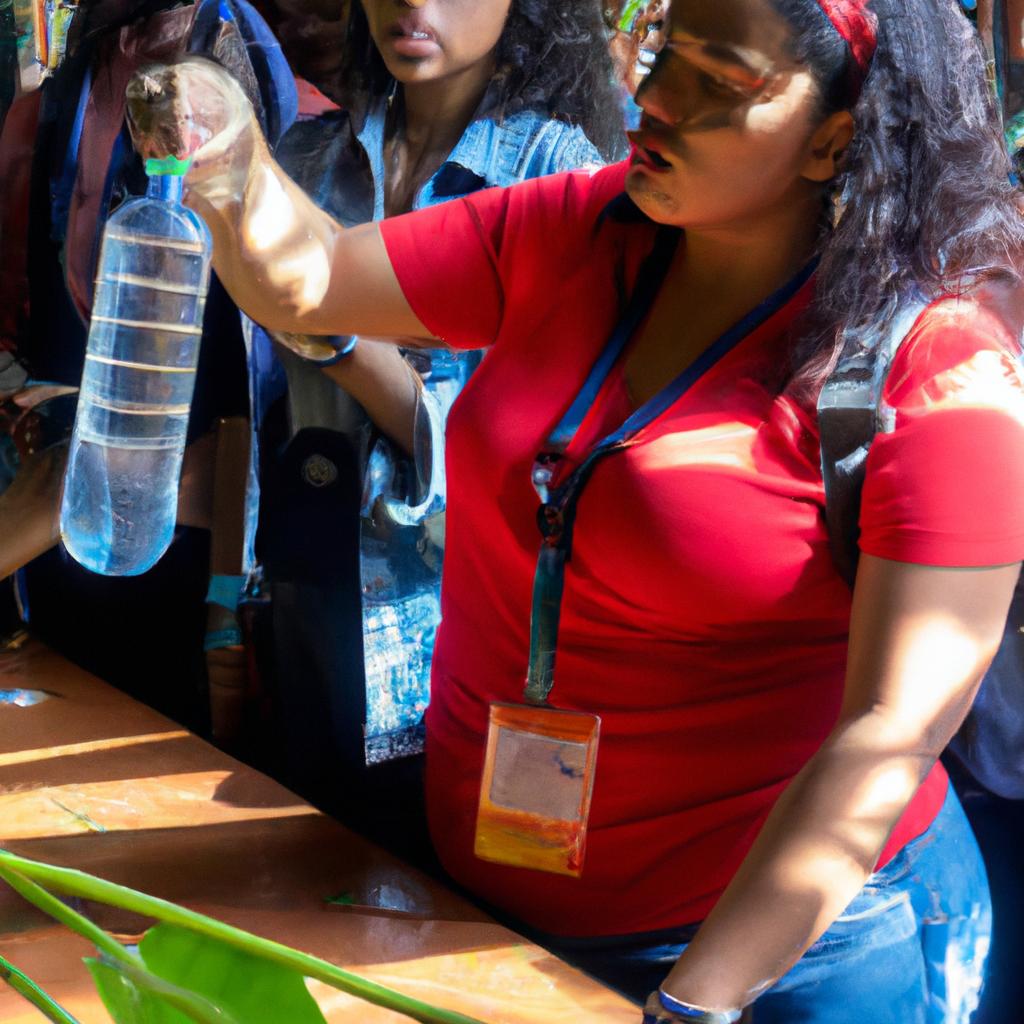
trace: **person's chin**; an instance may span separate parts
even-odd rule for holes
[[[663,175],[652,175],[642,164],[630,168],[626,178],[626,192],[640,210],[653,221],[660,223],[677,223],[680,211],[680,201],[674,194],[669,182],[661,180]]]
[[[398,83],[405,84],[426,81],[443,77],[444,69],[438,55],[408,56],[397,53],[390,46],[379,50],[389,73]]]

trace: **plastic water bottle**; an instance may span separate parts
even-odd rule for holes
[[[109,218],[104,233],[85,363],[62,500],[60,531],[67,550],[87,569],[108,575],[139,575],[153,566],[169,546],[175,526],[179,482],[209,279],[211,244],[209,232],[200,218],[181,204],[182,175],[188,166],[172,159],[146,162],[150,180],[147,196],[125,203]]]

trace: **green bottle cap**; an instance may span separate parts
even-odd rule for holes
[[[192,161],[191,157],[183,160],[172,155],[162,158],[151,158],[146,160],[145,171],[148,176],[159,176],[163,175],[184,176],[187,172]]]

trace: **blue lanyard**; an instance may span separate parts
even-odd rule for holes
[[[547,705],[554,685],[554,669],[566,564],[571,555],[573,529],[578,501],[598,462],[625,447],[640,432],[672,406],[737,345],[782,308],[798,293],[816,269],[817,259],[714,342],[689,367],[636,411],[619,427],[595,445],[566,479],[551,487],[555,473],[622,352],[651,307],[669,269],[681,233],[673,229],[660,230],[653,249],[641,267],[637,286],[624,314],[582,388],[536,458],[532,469],[532,482],[540,500],[536,518],[542,539],[534,583],[531,616],[529,667],[524,697],[529,704]]]
[[[85,116],[92,88],[92,74],[91,65],[86,65],[75,113],[59,175],[52,185],[52,197],[51,231],[53,240],[62,244],[66,239],[70,208],[77,174],[79,152],[83,133]]]

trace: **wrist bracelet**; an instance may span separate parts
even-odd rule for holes
[[[246,580],[244,576],[223,575],[215,574],[210,577],[210,583],[206,598],[206,603],[215,604],[231,612],[237,612],[241,592]]]
[[[228,628],[207,632],[205,636],[203,648],[204,652],[208,652],[225,648],[243,646],[244,640],[241,630],[237,627],[228,627]]]
[[[358,336],[354,336],[344,337],[336,337],[324,340],[335,342],[339,344],[333,355],[324,359],[310,359],[309,361],[322,368],[332,366],[338,363],[348,356],[352,354],[356,347],[358,342]]]
[[[742,1010],[716,1011],[707,1010],[681,1001],[671,996],[659,989],[658,994],[661,1005],[667,1011],[688,1021],[692,1021],[696,1024],[735,1024],[742,1018]]]

